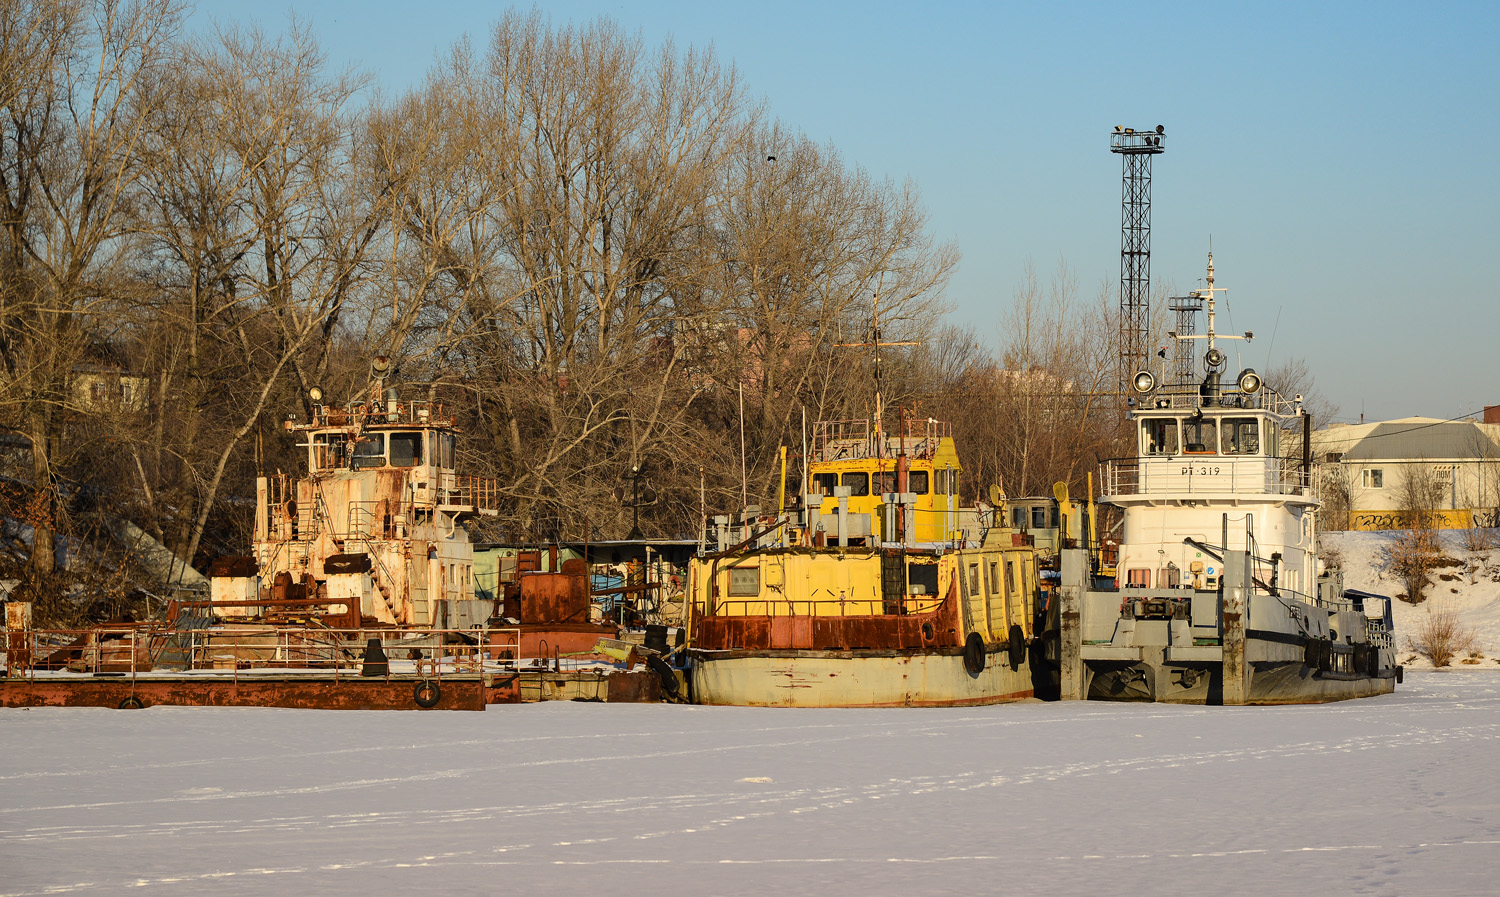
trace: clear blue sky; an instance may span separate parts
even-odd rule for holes
[[[1107,148],[1112,125],[1165,126],[1167,151],[1154,162],[1152,279],[1183,292],[1195,286],[1212,236],[1219,285],[1229,287],[1230,330],[1257,331],[1242,360],[1259,368],[1300,356],[1346,420],[1458,415],[1500,402],[1500,286],[1500,3],[1330,3],[1326,4],[718,3],[638,0],[630,3],[562,2],[538,4],[559,23],[609,16],[654,44],[670,36],[680,45],[714,45],[778,117],[877,175],[916,179],[929,208],[933,235],[958,240],[964,260],[947,293],[954,319],[998,340],[997,320],[1014,294],[1028,257],[1045,277],[1064,257],[1088,296],[1119,280],[1120,164]],[[395,91],[418,82],[436,55],[466,33],[480,43],[505,5],[451,0],[421,4],[341,0],[247,7],[225,0],[202,0],[192,25],[232,18],[280,31],[293,9],[310,24],[335,61],[355,64]]]

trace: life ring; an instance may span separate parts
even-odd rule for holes
[[[964,667],[972,675],[977,676],[984,670],[986,663],[986,650],[982,637],[976,632],[971,632],[967,637],[964,648]]]
[[[1019,624],[1013,624],[1009,630],[1008,659],[1012,671],[1018,670],[1025,657],[1025,636]]]
[[[136,695],[132,694],[122,699],[118,704],[118,708],[124,710],[138,710],[144,708],[144,704]]]
[[[429,709],[438,704],[441,699],[441,689],[439,684],[432,680],[419,680],[414,687],[414,702],[423,709]]]

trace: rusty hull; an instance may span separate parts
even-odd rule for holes
[[[0,707],[121,707],[132,698],[143,706],[267,707],[345,710],[420,710],[414,699],[417,678],[364,678],[332,675],[258,676],[237,677],[182,676],[178,677],[49,677],[0,679]],[[433,709],[481,711],[489,704],[521,703],[521,692],[518,674],[496,674],[487,687],[478,676],[444,677],[439,683],[441,695]]]
[[[860,649],[891,650],[957,648],[963,645],[955,598],[951,594],[931,613],[900,615],[820,616],[708,616],[695,609],[693,621],[694,646],[701,650],[843,650]]]
[[[445,677],[438,681],[441,694],[436,706],[422,709],[415,701],[416,677],[370,678],[324,675],[216,677],[196,676],[102,677],[49,677],[0,679],[0,707],[89,707],[122,708],[138,702],[140,706],[255,707],[337,710],[416,710],[423,709],[480,711],[493,704],[513,704],[552,699],[579,699],[621,703],[655,703],[662,700],[660,678],[648,668],[631,671],[573,671],[525,670],[492,674],[488,685],[478,676]]]

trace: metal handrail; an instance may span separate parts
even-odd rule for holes
[[[1166,495],[1175,494],[1206,495],[1274,495],[1311,496],[1317,494],[1318,470],[1304,471],[1300,460],[1260,456],[1249,458],[1233,456],[1198,454],[1178,454],[1156,458],[1129,458],[1104,460],[1100,465],[1100,491],[1102,496]]]
[[[521,664],[519,627],[467,629],[314,629],[306,627],[250,626],[235,630],[172,630],[144,623],[92,629],[28,629],[21,632],[29,662],[10,666],[34,678],[37,669],[48,669],[44,662],[71,648],[79,652],[78,658],[66,664],[67,671],[90,674],[105,672],[129,673],[132,677],[153,670],[152,646],[175,635],[186,636],[184,648],[186,670],[234,672],[249,668],[326,670],[338,676],[361,667],[368,638],[380,637],[383,650],[407,654],[387,657],[388,663],[400,666],[410,663],[419,675],[426,673],[440,679],[444,674],[509,670]],[[450,644],[442,637],[458,633],[474,641]]]
[[[849,605],[860,605],[878,608],[883,606],[883,600],[879,595],[869,598],[813,598],[799,599],[752,597],[719,597],[712,600],[707,608],[699,607],[706,616],[795,616],[818,617],[887,616],[881,611],[866,613],[854,613],[849,611]],[[901,599],[904,613],[910,615],[935,612],[941,605],[944,599],[938,596],[918,596],[906,595]],[[766,606],[768,613],[749,614],[746,609],[756,605]],[[824,613],[814,611],[831,605],[838,607],[838,613]],[[740,613],[726,612],[728,607],[740,607]],[[810,609],[800,613],[796,609],[799,605]],[[785,608],[787,612],[779,613],[773,611]]]

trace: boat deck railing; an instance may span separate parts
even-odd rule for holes
[[[408,426],[449,428],[453,426],[452,408],[444,403],[424,401],[407,401],[392,403],[357,402],[343,407],[314,404],[310,422],[297,429],[310,429],[331,427]]]
[[[234,676],[296,671],[322,673],[338,678],[362,676],[371,640],[378,640],[390,674],[437,678],[444,675],[515,671],[539,659],[520,657],[520,629],[512,627],[486,627],[471,629],[338,629],[317,627],[234,624],[225,627],[171,628],[154,622],[80,629],[31,629],[6,631],[6,666],[10,675],[23,677],[45,672],[137,676],[157,671],[226,673]],[[559,655],[540,658],[555,667]]]
[[[893,459],[903,451],[908,458],[929,459],[934,457],[942,440],[951,436],[951,426],[946,422],[928,418],[921,420],[906,419],[903,427],[893,431],[884,431],[878,436],[873,432],[870,419],[819,421],[813,427],[812,458],[820,463],[885,457]]]
[[[1106,498],[1140,496],[1168,498],[1178,495],[1243,497],[1256,495],[1313,497],[1318,492],[1318,469],[1305,469],[1300,460],[1274,457],[1237,458],[1232,456],[1184,454],[1164,457],[1111,459],[1100,463],[1100,494]]]
[[[770,616],[833,617],[925,614],[935,612],[942,603],[942,599],[935,595],[907,595],[895,601],[891,610],[887,610],[884,598],[876,596],[854,598],[838,596],[798,599],[756,597],[713,597],[704,611],[707,616]]]
[[[1229,413],[1241,410],[1263,410],[1279,416],[1292,417],[1300,414],[1300,406],[1295,397],[1288,399],[1273,389],[1265,389],[1253,394],[1247,395],[1234,391],[1226,391],[1217,404],[1205,405],[1198,380],[1167,383],[1140,401],[1143,409],[1159,409],[1219,411]]]

